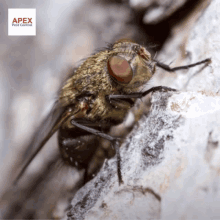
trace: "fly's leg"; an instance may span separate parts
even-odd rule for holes
[[[182,66],[171,68],[167,65],[157,61],[155,61],[157,66],[169,72],[173,72],[179,70],[192,68],[192,67],[206,63],[206,64],[211,63],[211,59],[209,58],[204,60],[203,60],[199,62],[193,64]]]
[[[115,149],[117,160],[117,172],[119,183],[119,185],[123,183],[121,171],[121,159],[119,149],[120,143],[120,139],[118,138],[113,137],[98,130],[82,125],[73,120],[72,118],[71,123],[72,125],[90,133],[105,139],[110,141],[111,142],[114,149]]]
[[[106,98],[110,100],[113,99],[126,99],[137,98],[141,98],[152,92],[161,91],[176,91],[178,90],[169,87],[163,86],[156,86],[158,87],[154,87],[144,92],[140,92],[134,93],[123,95],[108,95]]]
[[[117,140],[116,139],[113,145],[114,149],[115,148],[117,160],[117,172],[119,183],[119,185],[124,183],[123,182],[121,171],[121,159],[119,149],[119,141]]]

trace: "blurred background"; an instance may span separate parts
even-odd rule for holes
[[[87,57],[96,50],[105,47],[108,43],[112,43],[121,38],[130,38],[138,43],[149,47],[149,51],[162,62],[176,66],[180,63],[185,64],[190,62],[192,57],[184,48],[189,31],[211,1],[205,0],[81,0],[48,0],[44,1],[30,0],[0,0],[0,101],[0,168],[1,172],[0,185],[0,218],[15,219],[24,219],[63,218],[68,207],[68,202],[80,185],[81,174],[73,169],[65,168],[65,173],[59,163],[59,154],[57,144],[56,135],[49,141],[47,145],[31,164],[17,188],[11,187],[12,183],[27,155],[27,144],[40,124],[44,119],[52,107],[62,82],[67,76],[70,69],[78,66],[81,60]],[[37,27],[36,36],[8,36],[8,8],[36,8]],[[171,75],[158,69],[152,85],[165,85],[180,89],[184,88],[176,81],[176,74]],[[183,81],[187,82],[188,78],[184,76]]]

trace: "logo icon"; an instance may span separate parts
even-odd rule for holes
[[[36,9],[8,9],[8,35],[11,36],[36,36]]]

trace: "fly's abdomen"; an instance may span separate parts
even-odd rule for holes
[[[77,129],[70,129],[67,133],[65,129],[60,128],[58,138],[61,155],[65,162],[66,162],[70,165],[76,167],[80,169],[84,168],[88,168],[87,167],[92,156],[94,152],[97,148],[99,144],[99,138],[96,136],[83,131],[80,133],[75,130],[79,130]]]

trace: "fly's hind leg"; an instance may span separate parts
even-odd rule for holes
[[[111,142],[114,149],[115,149],[117,160],[117,172],[119,183],[120,184],[122,184],[123,183],[121,171],[121,159],[119,150],[120,144],[120,139],[118,138],[113,137],[100,131],[83,125],[78,123],[73,119],[71,120],[71,124],[80,129],[92,134],[110,141]]]

